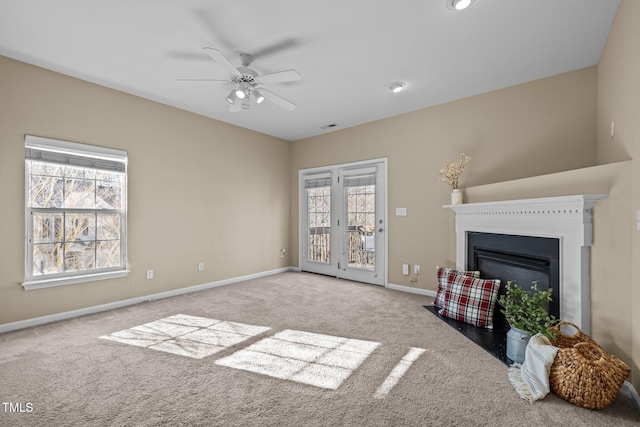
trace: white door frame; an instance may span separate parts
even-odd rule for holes
[[[388,210],[388,160],[386,157],[367,160],[311,168],[299,170],[299,196],[298,203],[299,219],[298,233],[299,237],[298,248],[299,258],[298,267],[302,269],[303,260],[306,255],[304,252],[307,237],[304,231],[306,214],[306,204],[305,177],[327,173],[334,173],[341,169],[363,167],[376,165],[384,178],[383,204],[383,210],[382,214],[384,231],[383,235],[384,259],[380,266],[383,279],[382,286],[386,287],[388,284],[388,239],[389,233]],[[318,273],[340,277],[340,272],[337,267],[332,265],[331,270],[323,269]],[[336,246],[332,244],[332,249]],[[376,263],[380,260],[376,259]]]

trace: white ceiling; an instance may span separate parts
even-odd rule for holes
[[[321,1],[273,0],[0,0],[0,55],[8,57],[273,136],[292,141],[328,132],[323,126],[336,123],[333,131],[541,78],[597,64],[620,0],[477,0],[469,9],[459,12],[447,9],[445,0],[327,0]],[[287,111],[270,102],[238,112],[230,112],[224,99],[230,88],[224,84],[176,85],[177,78],[229,79],[225,69],[202,52],[204,46],[218,49],[237,65],[240,52],[256,56],[252,67],[260,74],[295,68],[302,76],[302,81],[270,84],[267,88],[298,105],[294,111]],[[387,87],[395,81],[406,81],[407,89],[396,95]]]

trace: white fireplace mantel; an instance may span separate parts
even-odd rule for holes
[[[444,206],[455,211],[456,231],[456,263],[458,269],[467,269],[467,232],[476,232],[557,238],[560,244],[560,319],[574,323],[582,329],[586,334],[590,334],[590,264],[589,248],[592,243],[592,207],[600,200],[608,195],[580,195],[544,198],[450,205]]]

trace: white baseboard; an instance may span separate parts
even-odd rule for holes
[[[640,414],[640,397],[632,384],[627,381],[626,380],[623,384],[622,388],[622,392],[628,396],[631,399],[638,414]]]
[[[394,290],[426,296],[435,298],[437,293],[436,291],[429,290],[400,285],[389,283],[386,288]]]
[[[294,267],[286,267],[282,268],[224,280],[202,284],[134,298],[114,302],[55,314],[3,324],[0,324],[0,333],[3,333],[49,323],[120,308],[146,302],[180,295],[199,291],[253,279],[260,278],[289,271],[296,271]]]

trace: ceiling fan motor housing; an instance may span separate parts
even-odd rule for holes
[[[231,78],[232,83],[238,83],[236,84],[244,83],[254,88],[258,86],[258,84],[255,79],[259,75],[255,71],[251,69],[246,67],[241,67],[243,68],[238,68],[238,72],[242,75],[233,75]]]
[[[243,53],[239,55],[240,62],[242,66],[243,67],[247,67],[252,63],[254,59],[251,55]]]

